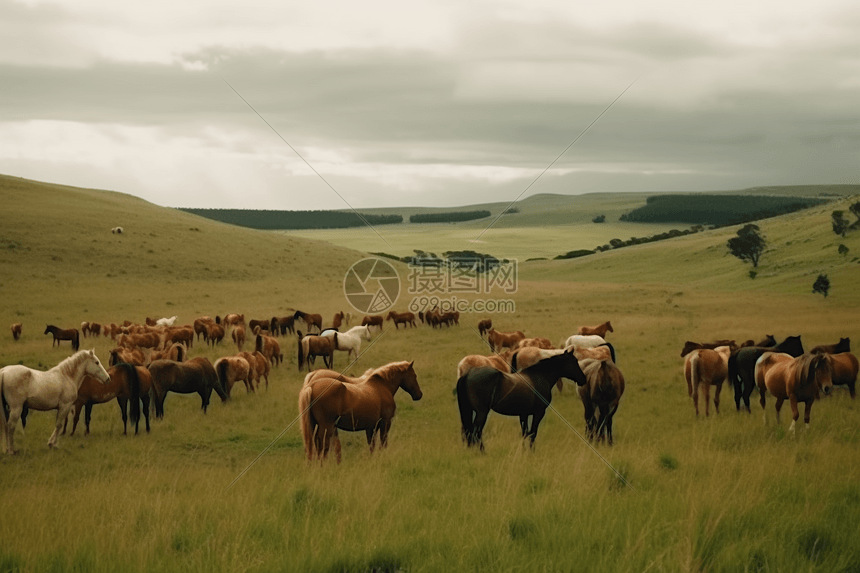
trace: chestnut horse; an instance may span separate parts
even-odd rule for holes
[[[416,328],[415,317],[413,312],[398,313],[392,310],[390,311],[385,320],[393,320],[395,325],[396,329],[399,329],[399,324],[404,324],[404,326],[412,325],[411,326]]]
[[[512,332],[501,332],[491,328],[487,334],[487,338],[491,351],[496,352],[504,348],[514,349],[519,342],[525,338],[524,333],[520,331]]]
[[[249,374],[255,385],[258,389],[260,386],[260,377],[264,378],[266,383],[266,390],[268,390],[269,381],[268,376],[271,370],[271,365],[268,359],[263,354],[255,351],[254,353],[246,352],[241,352],[237,355],[246,359],[249,364],[250,370]]]
[[[685,356],[684,373],[688,388],[688,395],[692,398],[697,418],[699,414],[699,393],[701,388],[704,397],[705,409],[705,415],[709,417],[710,395],[710,386],[715,386],[714,404],[715,412],[719,413],[720,394],[723,384],[728,377],[728,361],[732,350],[730,346],[721,346],[714,349],[703,348],[694,350]]]
[[[745,410],[750,413],[750,397],[757,384],[755,377],[755,363],[766,352],[777,352],[789,354],[793,357],[798,357],[804,354],[800,336],[790,336],[777,345],[770,347],[761,347],[757,346],[740,348],[732,351],[728,364],[728,378],[734,387],[734,397],[737,411],[741,408],[741,399],[743,399]]]
[[[231,336],[239,351],[242,352],[242,347],[245,342],[245,330],[243,326],[237,325],[232,329]]]
[[[213,364],[219,378],[220,382],[228,397],[231,395],[232,388],[235,383],[240,380],[244,382],[247,394],[255,391],[251,375],[251,367],[247,359],[242,356],[230,356],[220,358]]]
[[[555,347],[549,339],[538,337],[531,338],[524,338],[518,342],[516,348],[533,347],[544,349],[554,349]]]
[[[305,313],[301,311],[297,310],[293,316],[295,320],[300,319],[304,321],[306,325],[309,333],[312,327],[316,327],[318,332],[322,332],[322,316],[319,314],[315,314]]]
[[[364,316],[362,321],[361,326],[374,326],[378,327],[382,331],[383,327],[384,318],[379,315],[374,315],[370,316]]]
[[[462,436],[468,446],[477,444],[484,450],[482,433],[490,411],[495,411],[503,415],[519,417],[523,438],[529,437],[533,448],[539,425],[552,399],[551,388],[561,376],[573,380],[580,385],[588,382],[573,352],[563,351],[515,374],[504,373],[494,368],[479,368],[471,370],[457,381],[457,396],[462,428]],[[528,416],[532,416],[531,428],[528,423]]]
[[[611,325],[610,321],[609,321],[597,326],[579,326],[577,333],[579,335],[596,335],[605,338],[607,332],[615,332]]]
[[[294,317],[291,315],[288,316],[280,317],[273,317],[270,322],[270,331],[273,336],[278,334],[285,335],[288,333],[295,334]]]
[[[755,369],[755,377],[760,393],[760,402],[764,411],[765,405],[765,392],[769,391],[776,399],[776,418],[778,424],[780,410],[785,400],[789,400],[793,417],[789,432],[794,434],[796,421],[799,417],[798,402],[805,403],[804,420],[807,429],[809,428],[811,407],[814,401],[820,397],[820,393],[829,394],[832,389],[832,360],[829,354],[807,354],[797,357],[777,352],[767,352],[758,359]]]
[[[598,443],[606,438],[609,445],[613,445],[613,419],[618,407],[625,388],[625,380],[622,373],[612,361],[587,359],[579,362],[586,379],[586,384],[578,384],[577,389],[583,404],[587,436],[590,441],[597,437]]]
[[[155,397],[156,418],[164,418],[164,409],[163,405],[168,392],[173,392],[185,394],[196,393],[200,396],[202,401],[201,408],[205,415],[212,391],[216,392],[223,402],[229,399],[210,361],[204,357],[197,357],[183,363],[179,363],[168,360],[156,360],[149,365]]]
[[[298,368],[300,372],[306,363],[309,372],[315,361],[316,356],[323,356],[323,361],[327,368],[333,368],[333,358],[334,352],[338,345],[338,332],[333,330],[329,330],[330,336],[314,335],[309,335],[305,336],[299,331],[297,332],[298,340]]]
[[[457,370],[457,380],[461,378],[471,370],[477,368],[487,367],[494,368],[500,371],[510,373],[511,369],[508,360],[512,352],[508,350],[505,354],[475,355],[467,355],[458,363]]]
[[[850,351],[837,354],[831,354],[833,371],[832,381],[833,385],[847,385],[852,399],[855,399],[855,388],[858,375],[858,360]]]
[[[332,328],[338,329],[342,326],[345,316],[344,312],[340,311],[334,315],[332,322]]]
[[[111,379],[93,350],[82,350],[65,359],[48,371],[37,371],[22,365],[12,365],[0,368],[0,438],[2,450],[14,455],[14,435],[17,423],[25,408],[43,411],[57,409],[57,414],[55,428],[48,442],[48,447],[56,448],[61,427],[74,405],[79,387],[87,373],[106,385]]]
[[[394,395],[401,387],[416,401],[423,397],[412,362],[403,361],[388,364],[377,369],[360,382],[352,383],[335,378],[318,378],[310,380],[300,391],[298,405],[301,418],[302,435],[308,460],[313,460],[314,454],[323,459],[327,456],[333,438],[335,442],[335,452],[338,463],[341,459],[341,445],[337,433],[339,429],[350,431],[365,431],[370,451],[374,450],[377,433],[383,449],[387,444],[388,435],[396,409]]]
[[[109,402],[115,398],[119,406],[124,428],[123,434],[126,435],[129,416],[138,435],[142,401],[143,406],[142,411],[145,417],[146,432],[150,432],[150,398],[151,378],[149,370],[143,367],[125,363],[120,363],[109,368],[110,383],[103,384],[91,376],[86,376],[80,386],[74,406],[73,426],[70,435],[74,435],[79,421],[81,410],[85,410],[85,435],[89,435],[93,405]],[[66,434],[67,418],[64,424],[63,433]]]
[[[69,329],[61,329],[53,325],[47,325],[44,334],[50,333],[53,335],[52,348],[56,345],[59,346],[61,341],[66,340],[70,341],[73,350],[78,351],[80,343],[79,331],[75,328]]]
[[[142,349],[137,348],[131,349],[123,347],[119,347],[112,349],[109,353],[109,365],[112,366],[121,363],[127,363],[145,367],[147,360]]]
[[[270,363],[273,367],[283,362],[283,356],[281,352],[279,342],[273,337],[257,333],[255,343],[255,352],[261,353]]]
[[[479,321],[478,326],[479,334],[482,338],[492,327],[492,319],[482,319],[484,320]]]
[[[13,338],[15,341],[19,340],[22,334],[22,323],[18,322],[20,323],[15,323],[11,325],[11,330]]]

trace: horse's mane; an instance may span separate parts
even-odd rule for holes
[[[87,354],[91,351],[81,350],[58,363],[53,369],[59,369],[65,376],[70,377],[84,360],[87,358]]]
[[[411,362],[407,361],[399,361],[387,364],[377,368],[375,370],[369,378],[380,377],[386,376],[391,374],[391,371],[395,371],[406,370],[410,366]]]

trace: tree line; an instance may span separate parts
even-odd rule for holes
[[[829,200],[818,198],[769,196],[737,195],[681,194],[677,195],[661,195],[649,197],[646,201],[646,205],[621,216],[620,221],[655,223],[668,223],[675,222],[696,225],[708,225],[718,227],[735,225],[789,213],[821,204]]]
[[[245,227],[263,230],[288,230],[311,229],[342,228],[360,227],[369,224],[374,226],[403,223],[403,215],[380,215],[364,214],[360,216],[355,212],[318,210],[306,211],[259,210],[241,209],[216,209],[182,208],[180,210],[210,219]]]

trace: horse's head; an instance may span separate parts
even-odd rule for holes
[[[587,385],[587,379],[579,364],[579,362],[574,353],[575,348],[570,348],[558,355],[562,368],[562,376],[563,376],[573,381],[579,386]]]
[[[799,360],[796,383],[801,387],[807,386],[813,384],[827,396],[832,390],[832,358],[826,354],[805,354],[797,360]]]
[[[801,340],[801,336],[789,336],[781,343],[778,346],[781,352],[788,353],[794,357],[798,357],[804,354],[803,348]]]
[[[844,352],[850,352],[850,338],[841,338],[837,346],[837,353]]]
[[[365,326],[364,329],[364,336],[367,341],[370,341],[371,339],[371,332],[369,327]]]
[[[417,377],[413,367],[415,361],[411,361],[402,374],[401,381],[399,387],[404,389],[412,397],[413,401],[418,401],[423,397],[423,393],[418,384]]]
[[[95,353],[95,349],[82,351],[82,352],[86,353],[85,371],[92,376],[104,384],[110,383],[110,377],[98,358]]]

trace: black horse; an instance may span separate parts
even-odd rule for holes
[[[519,416],[523,438],[528,436],[533,447],[539,425],[552,398],[551,391],[559,378],[564,377],[574,381],[580,386],[586,384],[587,380],[573,352],[569,351],[542,360],[531,366],[513,374],[504,373],[492,368],[479,368],[471,370],[458,380],[456,390],[462,426],[462,436],[469,447],[477,443],[483,452],[482,431],[491,410],[507,416]],[[528,416],[532,416],[531,428],[528,423]]]
[[[804,352],[800,336],[790,336],[775,346],[770,347],[754,346],[742,347],[732,352],[728,362],[728,377],[734,388],[734,397],[737,411],[741,409],[741,399],[743,399],[745,410],[750,413],[750,397],[753,391],[757,386],[755,379],[755,365],[758,359],[766,352],[778,352],[788,354],[795,358],[801,356]]]

